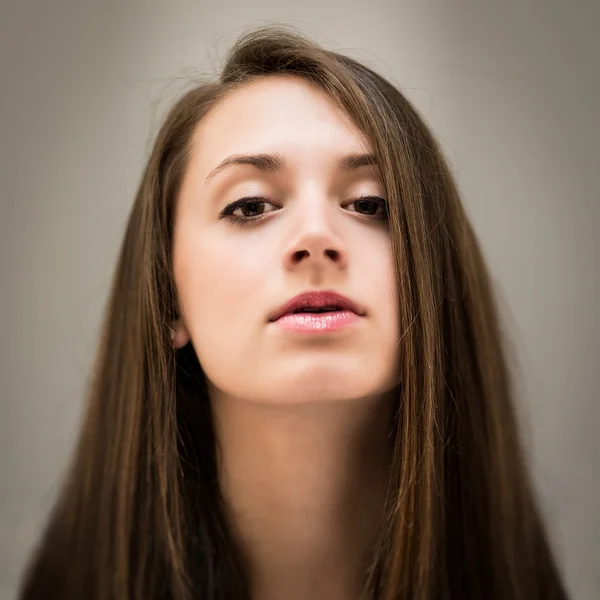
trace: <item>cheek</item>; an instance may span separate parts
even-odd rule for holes
[[[390,245],[387,257],[386,268],[384,277],[386,297],[388,298],[389,315],[391,324],[396,329],[398,328],[399,310],[399,298],[395,270],[395,261]]]
[[[385,360],[389,360],[392,364],[396,364],[398,359],[398,343],[400,338],[399,307],[399,296],[396,279],[395,268],[395,262],[390,241],[386,240],[380,256],[380,260],[377,265],[372,265],[371,271],[374,275],[373,287],[378,291],[371,296],[375,301],[374,307],[377,312],[375,316],[377,323],[377,330],[380,342],[380,347],[385,356]]]
[[[361,254],[357,262],[357,275],[362,285],[356,289],[364,289],[366,293],[364,300],[371,304],[375,319],[379,322],[378,325],[388,330],[396,331],[398,327],[399,304],[395,270],[395,261],[391,246],[391,241],[387,235],[381,235],[371,240],[369,246],[371,252]]]
[[[227,238],[198,234],[194,236],[181,237],[175,264],[176,284],[186,325],[196,346],[215,347],[221,346],[228,333],[237,331],[238,337],[242,332],[240,323],[257,322],[263,317],[261,310],[266,314],[268,307],[261,306],[259,296],[270,267],[258,249],[248,252],[247,244],[243,247],[238,241]]]

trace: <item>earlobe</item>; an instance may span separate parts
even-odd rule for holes
[[[173,326],[170,331],[171,339],[173,345],[175,349],[181,348],[189,342],[190,338],[189,334],[186,328],[181,319],[178,319],[173,322]]]

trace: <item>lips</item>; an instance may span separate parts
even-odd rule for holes
[[[364,316],[365,312],[352,300],[344,296],[333,291],[318,291],[314,292],[306,292],[298,295],[274,311],[269,318],[270,322],[276,321],[285,315],[293,314],[304,309],[317,309],[330,308],[334,311],[350,311],[360,316]]]

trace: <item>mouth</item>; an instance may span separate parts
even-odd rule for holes
[[[285,329],[296,331],[317,332],[334,331],[357,321],[366,314],[354,301],[333,291],[317,291],[315,292],[306,292],[295,297],[275,311],[269,318],[269,322],[275,323]]]
[[[328,314],[342,311],[343,309],[339,307],[335,306],[328,306],[330,307],[312,308],[300,308],[291,313],[286,314]]]

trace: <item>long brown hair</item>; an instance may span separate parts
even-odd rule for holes
[[[254,79],[277,74],[299,77],[319,87],[342,108],[371,142],[388,201],[389,231],[394,254],[402,333],[393,462],[384,507],[384,522],[368,576],[365,597],[381,599],[562,599],[566,597],[535,501],[520,443],[513,405],[514,390],[494,292],[478,241],[462,206],[453,177],[435,139],[415,109],[396,88],[371,69],[346,56],[327,50],[289,26],[271,25],[246,31],[230,50],[220,76],[186,92],[173,106],[158,134],[140,182],[117,265],[90,387],[87,411],[71,469],[22,586],[21,600],[176,600],[248,599],[248,573],[225,514],[217,478],[216,443],[204,374],[191,344],[175,351],[168,331],[177,310],[172,268],[172,231],[174,207],[189,156],[191,135],[206,113],[227,95]]]

